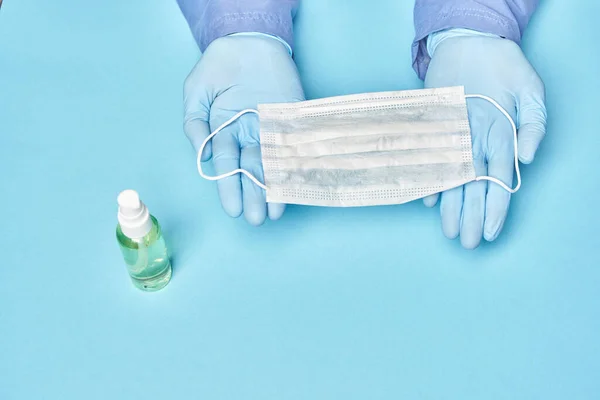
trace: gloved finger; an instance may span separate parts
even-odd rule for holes
[[[199,62],[192,70],[186,79],[184,85],[184,131],[197,153],[203,141],[210,133],[210,128],[208,124],[211,100],[208,95],[203,82],[203,71]],[[210,159],[211,153],[211,144],[208,143],[202,155],[202,161],[206,161]]]
[[[435,193],[437,194],[430,195],[424,198],[423,197],[423,202],[426,207],[430,208],[434,207],[437,203],[440,195],[439,193]]]
[[[197,154],[200,149],[201,145],[206,138],[210,133],[210,128],[208,122],[200,119],[191,119],[185,121],[184,126],[184,131],[188,139],[191,143],[196,153]],[[210,140],[206,145],[203,151],[201,160],[204,162],[210,160],[212,153],[212,144]]]
[[[265,191],[257,185],[244,174],[241,178],[243,193],[243,209],[245,218],[251,225],[258,226],[263,224],[267,216],[267,208]],[[251,174],[261,182],[264,182],[260,146],[257,144],[242,148],[241,153],[240,167]]]
[[[514,162],[514,151],[513,136],[510,125],[507,123],[497,121],[491,126],[488,142],[488,175],[496,178],[500,180],[510,187],[513,186]],[[488,241],[492,241],[496,239],[501,231],[507,216],[511,197],[510,193],[497,184],[489,181],[486,198],[486,205],[484,229],[484,238]]]
[[[518,113],[519,117],[518,143],[519,159],[522,163],[529,164],[533,161],[538,148],[546,133],[546,121],[547,117],[544,96],[543,86],[540,81],[541,88],[525,94],[520,97]]]
[[[267,203],[268,215],[270,219],[274,221],[280,219],[282,216],[286,208],[286,204],[280,203]]]
[[[472,182],[466,185],[465,184],[463,207],[461,221],[460,236],[462,246],[467,249],[474,249],[479,246],[483,233],[485,205],[485,195],[487,182]]]
[[[467,249],[474,249],[479,246],[483,235],[483,230],[485,214],[485,200],[487,185],[486,181],[472,182],[465,185],[464,192],[464,196],[460,227],[460,237],[462,246]],[[477,177],[478,176],[486,175],[487,171],[483,158],[476,154],[474,157],[474,164]]]
[[[240,164],[240,151],[239,144],[236,138],[232,133],[231,128],[225,128],[213,138],[213,161],[215,172],[218,176],[239,168]],[[226,213],[232,217],[236,218],[240,216],[242,212],[242,189],[241,185],[240,174],[237,174],[217,181],[218,190],[222,206]]]
[[[459,235],[460,229],[460,222],[463,200],[463,186],[459,186],[459,187],[451,189],[442,193],[441,196],[441,200],[440,211],[442,223],[442,229],[445,236],[449,239],[454,239]]]

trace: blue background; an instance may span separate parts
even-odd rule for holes
[[[594,399],[600,398],[600,217],[597,204],[600,193],[598,106],[600,53],[597,27],[598,1],[543,0],[523,43],[525,51],[547,85],[549,132],[534,165],[523,168],[524,187],[513,199],[509,220],[499,240],[468,252],[441,234],[439,212],[416,202],[404,206],[352,209],[290,207],[281,221],[253,229],[243,219],[231,220],[221,210],[214,184],[198,178],[193,152],[182,131],[182,83],[200,55],[174,1],[60,1],[6,0],[0,16],[0,400],[41,399]],[[297,59],[308,97],[422,87],[410,67],[412,1],[304,0],[297,21]],[[130,285],[114,236],[117,192],[129,187],[137,189],[162,224],[173,254],[175,277],[164,291],[147,295]]]

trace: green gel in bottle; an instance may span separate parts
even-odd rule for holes
[[[116,230],[117,239],[133,284],[138,288],[145,291],[156,291],[165,287],[171,279],[172,271],[167,248],[158,221],[150,213],[135,191],[131,190],[124,190],[118,197],[118,203],[119,207],[118,218],[119,223]]]

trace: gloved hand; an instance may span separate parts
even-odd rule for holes
[[[239,111],[250,108],[255,110],[259,103],[293,102],[304,100],[304,95],[296,67],[287,47],[275,38],[264,36],[234,36],[221,37],[211,43],[186,80],[184,87],[185,116],[184,131],[197,152],[207,136]],[[259,121],[255,114],[246,114],[216,135],[204,150],[201,161],[207,161],[212,157],[215,171],[218,175],[240,168],[247,170],[259,180],[264,182],[259,136]],[[244,213],[246,220],[253,225],[261,225],[267,217],[274,220],[281,217],[285,208],[285,204],[267,204],[264,190],[257,186],[244,175],[237,174],[217,182],[221,203],[226,213],[233,217],[237,217]]]
[[[432,58],[425,80],[426,88],[464,85],[467,94],[482,94],[492,98],[508,111],[518,127],[518,145],[520,162],[527,164],[532,162],[539,145],[545,134],[546,126],[545,91],[543,83],[518,46],[514,42],[494,36],[462,29],[455,29],[434,34],[428,38],[428,50]],[[446,237],[453,239],[459,235],[463,246],[470,249],[475,248],[480,244],[482,236],[488,241],[494,241],[501,231],[509,208],[510,194],[496,184],[488,181],[478,181],[442,193],[440,206],[443,231]],[[513,132],[509,122],[495,107],[481,99],[467,99],[475,168],[477,176],[488,175],[499,179],[513,188],[514,160],[514,145]],[[441,195],[437,194],[424,199],[425,206],[433,207]]]

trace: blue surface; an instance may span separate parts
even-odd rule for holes
[[[239,220],[228,219],[220,209],[215,186],[198,178],[191,148],[182,132],[182,82],[199,55],[174,1],[110,0],[100,2],[7,0],[0,12],[0,239],[2,274],[0,280],[0,399],[490,399],[597,399],[600,392],[600,244],[598,202],[600,187],[598,112],[600,87],[597,19],[600,9],[597,1],[545,0],[524,40],[526,52],[547,84],[549,132],[534,165],[523,168],[524,188],[514,197],[508,223],[499,240],[470,253],[442,236],[438,212],[417,202],[404,206],[356,209],[290,207],[282,220],[256,229]],[[304,0],[297,21],[297,57],[308,97],[421,87],[410,67],[412,2],[374,1]],[[135,187],[163,225],[174,255],[175,277],[164,292],[142,294],[129,283],[114,236],[117,192]]]

